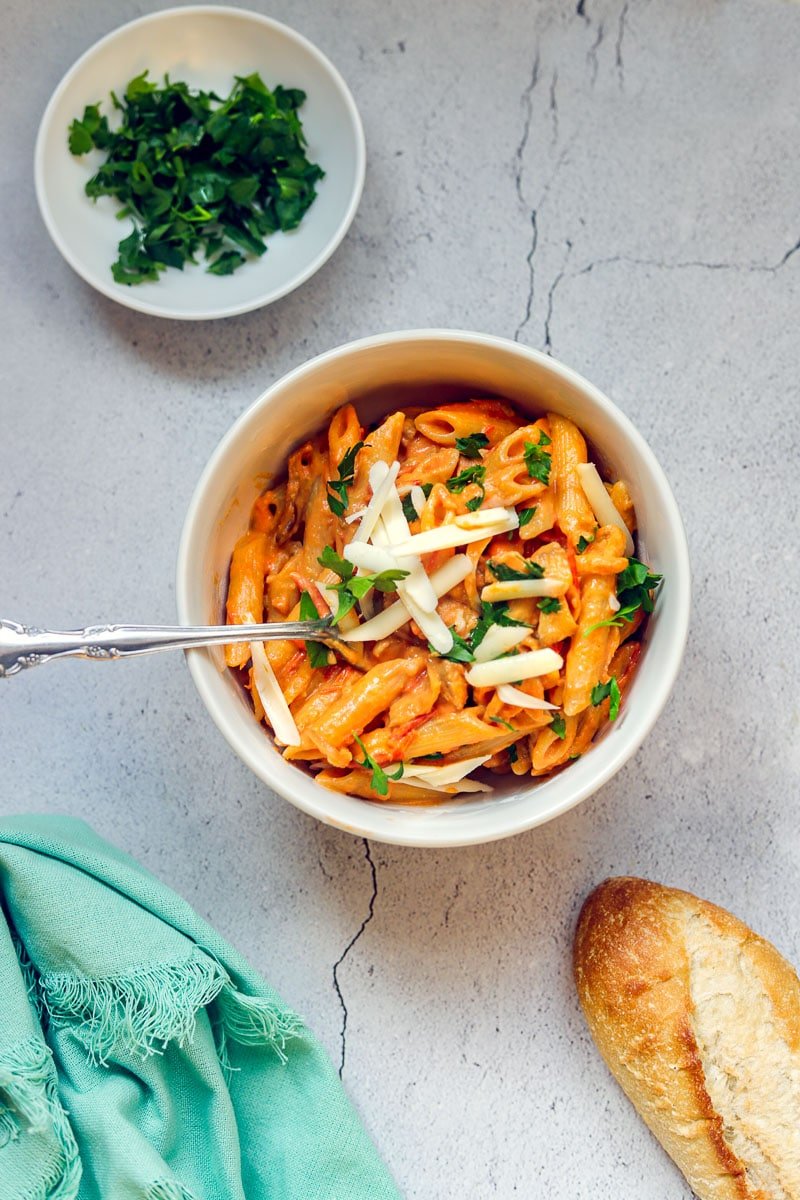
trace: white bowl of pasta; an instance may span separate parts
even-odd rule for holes
[[[640,746],[665,704],[679,668],[689,625],[690,575],[685,532],[669,485],[651,450],[629,420],[592,384],[547,356],[504,339],[457,331],[410,331],[366,338],[317,357],[273,384],[238,420],[212,455],[192,499],[181,539],[177,579],[178,617],[186,624],[332,618],[342,640],[333,651],[311,641],[233,644],[225,650],[189,651],[189,667],[205,705],[232,747],[263,781],[305,812],[351,833],[392,843],[434,847],[490,841],[539,825],[574,806],[609,780]]]

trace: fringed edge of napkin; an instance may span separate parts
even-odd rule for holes
[[[160,1180],[151,1185],[145,1193],[144,1200],[197,1200],[196,1196],[179,1182],[174,1180]]]
[[[51,1052],[44,1042],[37,1038],[31,1038],[12,1047],[0,1056],[0,1147],[17,1138],[23,1132],[52,1132],[59,1152],[54,1175],[31,1194],[30,1200],[75,1200],[82,1174],[77,1144],[58,1096],[56,1071]]]
[[[67,973],[55,973],[39,976],[38,991],[51,1026],[71,1028],[94,1064],[104,1064],[115,1050],[123,1047],[145,1056],[162,1052],[169,1043],[186,1044],[194,1036],[198,1012],[216,1001],[216,1012],[212,1016],[222,1067],[231,1070],[225,1042],[270,1046],[284,1062],[286,1043],[303,1032],[303,1025],[296,1016],[263,997],[245,995],[235,989],[225,969],[197,945],[184,961],[149,965],[124,974],[93,978]]]

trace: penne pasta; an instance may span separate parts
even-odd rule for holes
[[[285,479],[262,493],[253,507],[250,530],[239,539],[232,554],[226,608],[230,625],[332,614],[341,638],[334,650],[301,640],[230,644],[224,654],[250,696],[256,718],[271,731],[285,758],[311,771],[323,786],[358,797],[397,804],[434,804],[490,790],[492,775],[547,777],[590,748],[595,738],[617,718],[639,660],[640,640],[660,577],[633,556],[636,518],[625,483],[600,478],[575,423],[552,411],[532,421],[501,400],[481,398],[393,412],[366,429],[352,403],[338,409],[324,432],[307,440],[288,458]]]

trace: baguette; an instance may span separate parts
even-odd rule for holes
[[[600,885],[584,903],[575,933],[574,964],[577,989],[589,1028],[607,1065],[656,1137],[678,1166],[700,1200],[800,1200],[800,979],[778,951],[728,912],[691,894],[636,878],[611,878]]]

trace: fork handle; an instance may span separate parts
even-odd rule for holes
[[[331,638],[330,621],[326,620],[231,626],[98,625],[72,631],[58,631],[23,625],[10,620],[0,619],[0,678],[9,677],[29,668],[63,657],[88,658],[97,661],[107,661],[172,648],[181,649],[218,644],[230,644],[245,641],[285,640],[315,638],[326,642]]]

